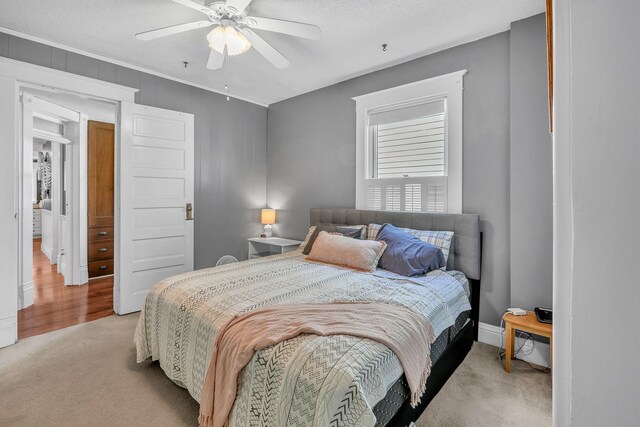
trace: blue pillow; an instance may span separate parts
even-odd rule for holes
[[[385,242],[387,247],[379,261],[379,266],[384,269],[405,276],[412,277],[424,275],[430,271],[438,269],[445,266],[446,262],[443,254],[440,249],[409,234],[401,229],[389,224],[384,224],[377,233],[376,240]]]

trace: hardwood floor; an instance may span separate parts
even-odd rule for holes
[[[101,278],[91,280],[88,285],[76,286],[65,286],[63,276],[57,273],[57,265],[50,265],[48,258],[40,251],[41,239],[34,239],[33,256],[33,267],[35,295],[34,305],[18,311],[18,339],[21,339],[78,324],[94,320],[114,314],[113,309],[113,277]]]

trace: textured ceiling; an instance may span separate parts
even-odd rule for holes
[[[269,104],[374,70],[415,58],[431,52],[506,30],[512,22],[542,12],[545,0],[254,0],[250,6],[252,15],[311,23],[320,26],[322,37],[315,41],[261,31],[261,35],[292,62],[285,70],[276,69],[253,49],[240,56],[232,57],[227,70],[212,71],[205,68],[209,50],[205,37],[209,29],[200,29],[148,42],[135,40],[134,33],[207,18],[203,14],[168,0],[0,0],[0,26],[19,32],[147,69],[223,92],[227,78],[230,94],[261,103]],[[382,52],[381,43],[388,43],[388,52]],[[186,70],[181,61],[190,61]]]

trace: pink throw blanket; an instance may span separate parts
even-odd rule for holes
[[[199,421],[201,427],[224,427],[233,405],[237,391],[237,376],[251,359],[256,351],[302,334],[329,335],[346,335],[367,338],[385,345],[396,354],[403,368],[411,393],[411,405],[415,407],[425,391],[426,381],[431,369],[430,348],[435,337],[429,320],[422,315],[404,306],[380,303],[354,303],[291,304],[268,307],[246,313],[231,320],[217,336],[202,391]]]

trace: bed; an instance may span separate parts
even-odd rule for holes
[[[467,354],[477,333],[478,297],[480,282],[481,239],[478,215],[431,214],[370,211],[347,209],[311,209],[310,225],[353,225],[388,222],[400,227],[427,230],[453,231],[455,235],[446,271],[436,271],[418,279],[409,279],[379,272],[364,273],[340,267],[307,262],[300,251],[187,273],[166,279],[156,284],[147,297],[136,332],[137,360],[156,359],[171,381],[185,387],[198,402],[216,332],[235,315],[270,305],[293,303],[349,301],[376,301],[406,305],[428,317],[437,336],[431,350],[433,365],[421,403],[414,409],[408,403],[409,392],[398,360],[389,349],[374,341],[341,335],[324,337],[302,335],[257,352],[238,378],[238,391],[228,426],[323,425],[342,426],[407,425],[419,416]]]

